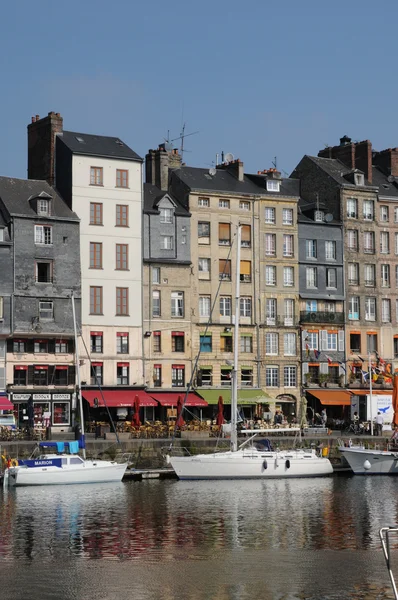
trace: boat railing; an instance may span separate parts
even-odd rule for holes
[[[383,553],[385,560],[391,583],[393,589],[394,595],[395,600],[398,600],[398,593],[392,568],[391,558],[390,535],[398,533],[398,525],[394,525],[392,526],[384,527],[380,529],[379,533],[381,541]]]
[[[192,454],[189,450],[188,448],[184,447],[175,446],[173,445],[172,447],[168,446],[162,447],[161,450],[162,455],[166,457],[167,456],[192,456]]]

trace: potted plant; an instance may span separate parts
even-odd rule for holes
[[[319,380],[320,386],[322,386],[327,387],[327,383],[329,379],[329,378],[328,374],[321,373],[319,376]]]

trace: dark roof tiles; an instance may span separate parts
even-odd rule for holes
[[[63,131],[63,133],[57,135],[63,142],[73,153],[77,154],[137,161],[142,161],[141,157],[122,141],[116,137],[103,136],[67,131]]]

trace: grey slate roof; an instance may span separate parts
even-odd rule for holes
[[[57,135],[69,149],[75,154],[104,157],[127,160],[140,161],[142,162],[142,158],[121,140],[116,137],[103,136],[67,131],[63,131],[63,133]]]
[[[34,218],[39,218],[32,206],[29,200],[40,195],[42,193],[48,194],[52,199],[52,213],[51,217],[46,217],[47,220],[53,218],[60,218],[79,221],[78,217],[67,205],[64,201],[50,185],[46,181],[38,180],[27,180],[4,177],[0,177],[0,198],[8,214],[12,216],[24,216]]]
[[[351,174],[353,170],[345,165],[338,159],[324,158],[305,155],[305,157],[313,162],[320,168],[327,173],[337,182],[341,185],[355,185],[349,182],[346,177]],[[368,182],[365,178],[365,186],[370,187],[373,185]]]
[[[270,196],[293,197],[298,198],[300,195],[300,183],[299,179],[289,178],[283,178],[279,181],[281,181],[280,192],[273,192],[267,191],[266,186],[267,175],[252,174],[248,174],[247,177],[255,183],[260,189],[259,193]]]
[[[176,204],[175,213],[178,216],[184,216],[189,217],[190,215],[189,211],[183,206],[180,203],[173,195],[167,192],[161,190],[156,186],[149,183],[144,183],[144,213],[159,214],[158,205],[159,201],[167,194]]]
[[[373,166],[372,169],[372,185],[375,185],[379,187],[379,196],[398,197],[398,181],[394,177],[394,181],[389,181],[388,176],[383,173],[378,168]]]

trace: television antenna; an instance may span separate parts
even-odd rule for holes
[[[183,123],[181,131],[180,136],[177,137],[172,139],[169,138],[169,130],[168,133],[168,139],[164,141],[166,141],[166,150],[168,145],[169,146],[171,150],[172,146],[172,143],[178,140],[180,140],[181,141],[180,146],[180,153],[182,160],[184,151],[187,152],[187,150],[184,150],[184,144],[185,138],[199,133],[199,131],[189,132],[191,133],[185,133],[186,123]]]

